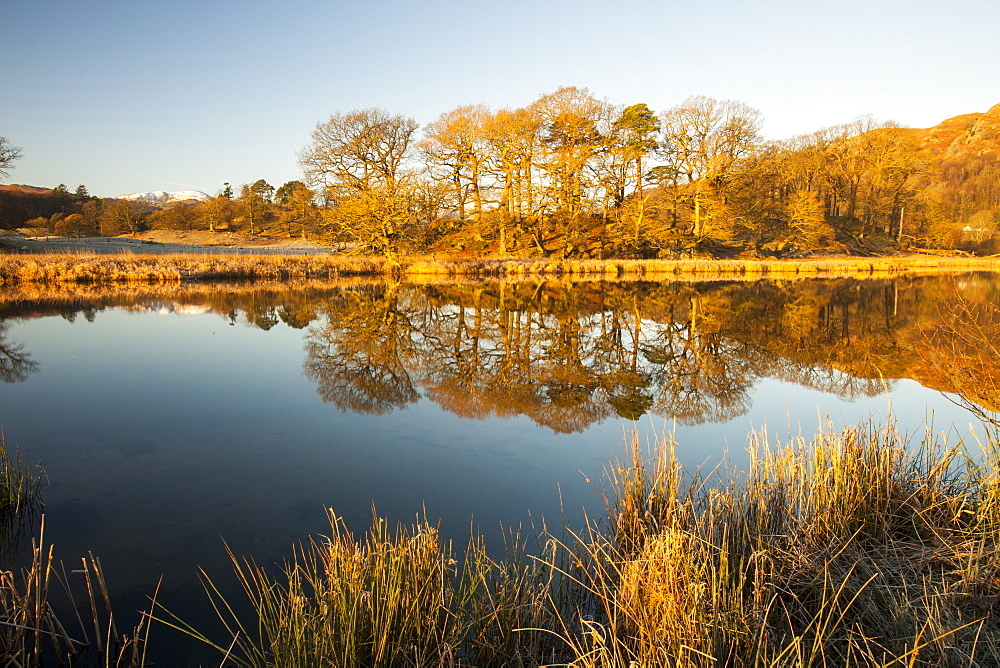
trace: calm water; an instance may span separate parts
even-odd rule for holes
[[[201,605],[196,566],[228,583],[230,568],[222,542],[265,563],[283,559],[294,543],[328,528],[324,508],[332,508],[356,530],[363,531],[373,512],[408,523],[421,513],[442,521],[443,534],[463,542],[473,522],[495,541],[499,524],[580,522],[582,506],[600,510],[591,484],[634,429],[644,441],[675,429],[679,455],[687,466],[714,465],[727,449],[735,463],[744,461],[748,431],[764,429],[780,438],[814,431],[821,415],[841,424],[885,415],[890,403],[902,429],[918,434],[931,416],[936,429],[967,433],[976,420],[940,392],[951,388],[941,369],[956,364],[928,343],[958,296],[975,304],[998,301],[991,277],[968,274],[960,277],[862,282],[848,280],[769,284],[570,285],[554,283],[411,286],[362,285],[293,291],[201,287],[87,294],[1,295],[0,322],[0,421],[8,443],[42,464],[50,482],[44,488],[47,539],[67,562],[92,552],[102,558],[115,597],[137,608],[164,575],[160,601],[183,612]]]

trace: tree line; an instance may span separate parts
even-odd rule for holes
[[[657,114],[645,104],[614,105],[583,88],[564,87],[521,108],[491,109],[483,105],[465,105],[444,113],[423,129],[412,118],[375,108],[334,114],[316,125],[309,144],[298,153],[304,177],[275,188],[262,179],[234,190],[227,183],[211,201],[152,208],[137,202],[97,200],[75,194],[70,209],[51,214],[46,224],[56,233],[83,234],[122,234],[146,228],[198,229],[305,236],[392,258],[404,253],[449,252],[576,257],[675,257],[728,249],[765,255],[919,246],[990,251],[1000,215],[1000,150],[958,152],[926,141],[928,133],[866,118],[781,141],[767,141],[761,136],[762,112],[741,102],[696,96]],[[1000,149],[1000,136],[985,139]]]
[[[46,233],[69,237],[112,236],[137,233],[153,229],[188,230],[203,230],[214,232],[238,231],[256,235],[267,229],[271,234],[283,233],[287,236],[305,236],[310,231],[315,232],[319,208],[312,201],[316,194],[298,181],[291,181],[276,189],[262,179],[254,183],[241,186],[238,194],[228,183],[213,197],[204,202],[191,200],[158,205],[139,200],[93,197],[82,184],[71,193],[63,183],[49,191],[39,192],[0,188],[0,228],[26,228],[35,233]]]
[[[617,107],[581,88],[567,87],[541,97],[525,108],[492,110],[482,105],[462,106],[443,114],[421,131],[413,120],[375,108],[334,115],[316,126],[310,143],[299,155],[307,181],[324,196],[323,233],[385,255],[438,245],[486,252],[598,257],[674,257],[723,245],[763,253],[913,245],[952,247],[988,240],[1000,221],[1000,136],[992,136],[993,152],[947,153],[924,146],[923,133],[867,118],[782,141],[765,141],[761,135],[762,113],[741,102],[696,96],[658,114],[642,103]]]

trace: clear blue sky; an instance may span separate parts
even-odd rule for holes
[[[519,107],[564,85],[582,86],[618,105],[644,102],[658,112],[697,94],[742,101],[763,111],[766,136],[777,139],[852,120],[863,113],[919,128],[1000,103],[1000,3],[996,0],[844,0],[839,2],[804,0],[506,0],[502,2],[443,0],[233,0],[0,0],[0,134],[24,151],[7,182],[45,186],[86,184],[93,195],[110,196],[136,191],[198,189],[214,194],[226,180],[235,185],[263,178],[276,187],[301,175],[295,153],[308,143],[311,129],[334,112],[377,106],[427,122],[462,104]]]

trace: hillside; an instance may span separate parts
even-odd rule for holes
[[[1000,155],[1000,103],[982,113],[969,113],[950,118],[931,128],[920,131],[919,138],[920,146],[946,158],[969,158],[987,155],[993,156]]]

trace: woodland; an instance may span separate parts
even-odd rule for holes
[[[61,236],[113,236],[153,229],[201,230],[311,239],[354,252],[389,257],[426,254],[535,257],[629,258],[728,256],[796,257],[820,252],[864,254],[923,248],[995,253],[1000,212],[1000,107],[951,118],[930,129],[912,129],[867,117],[777,142],[762,138],[763,113],[741,102],[696,96],[658,114],[644,104],[614,105],[583,88],[564,87],[517,109],[466,105],[446,112],[422,129],[413,119],[377,108],[336,113],[315,126],[310,143],[297,154],[304,176],[275,188],[264,179],[234,187],[227,183],[210,200],[154,205],[134,200],[91,197],[83,185],[72,191],[62,184],[53,189],[14,185],[0,187],[0,227]]]

